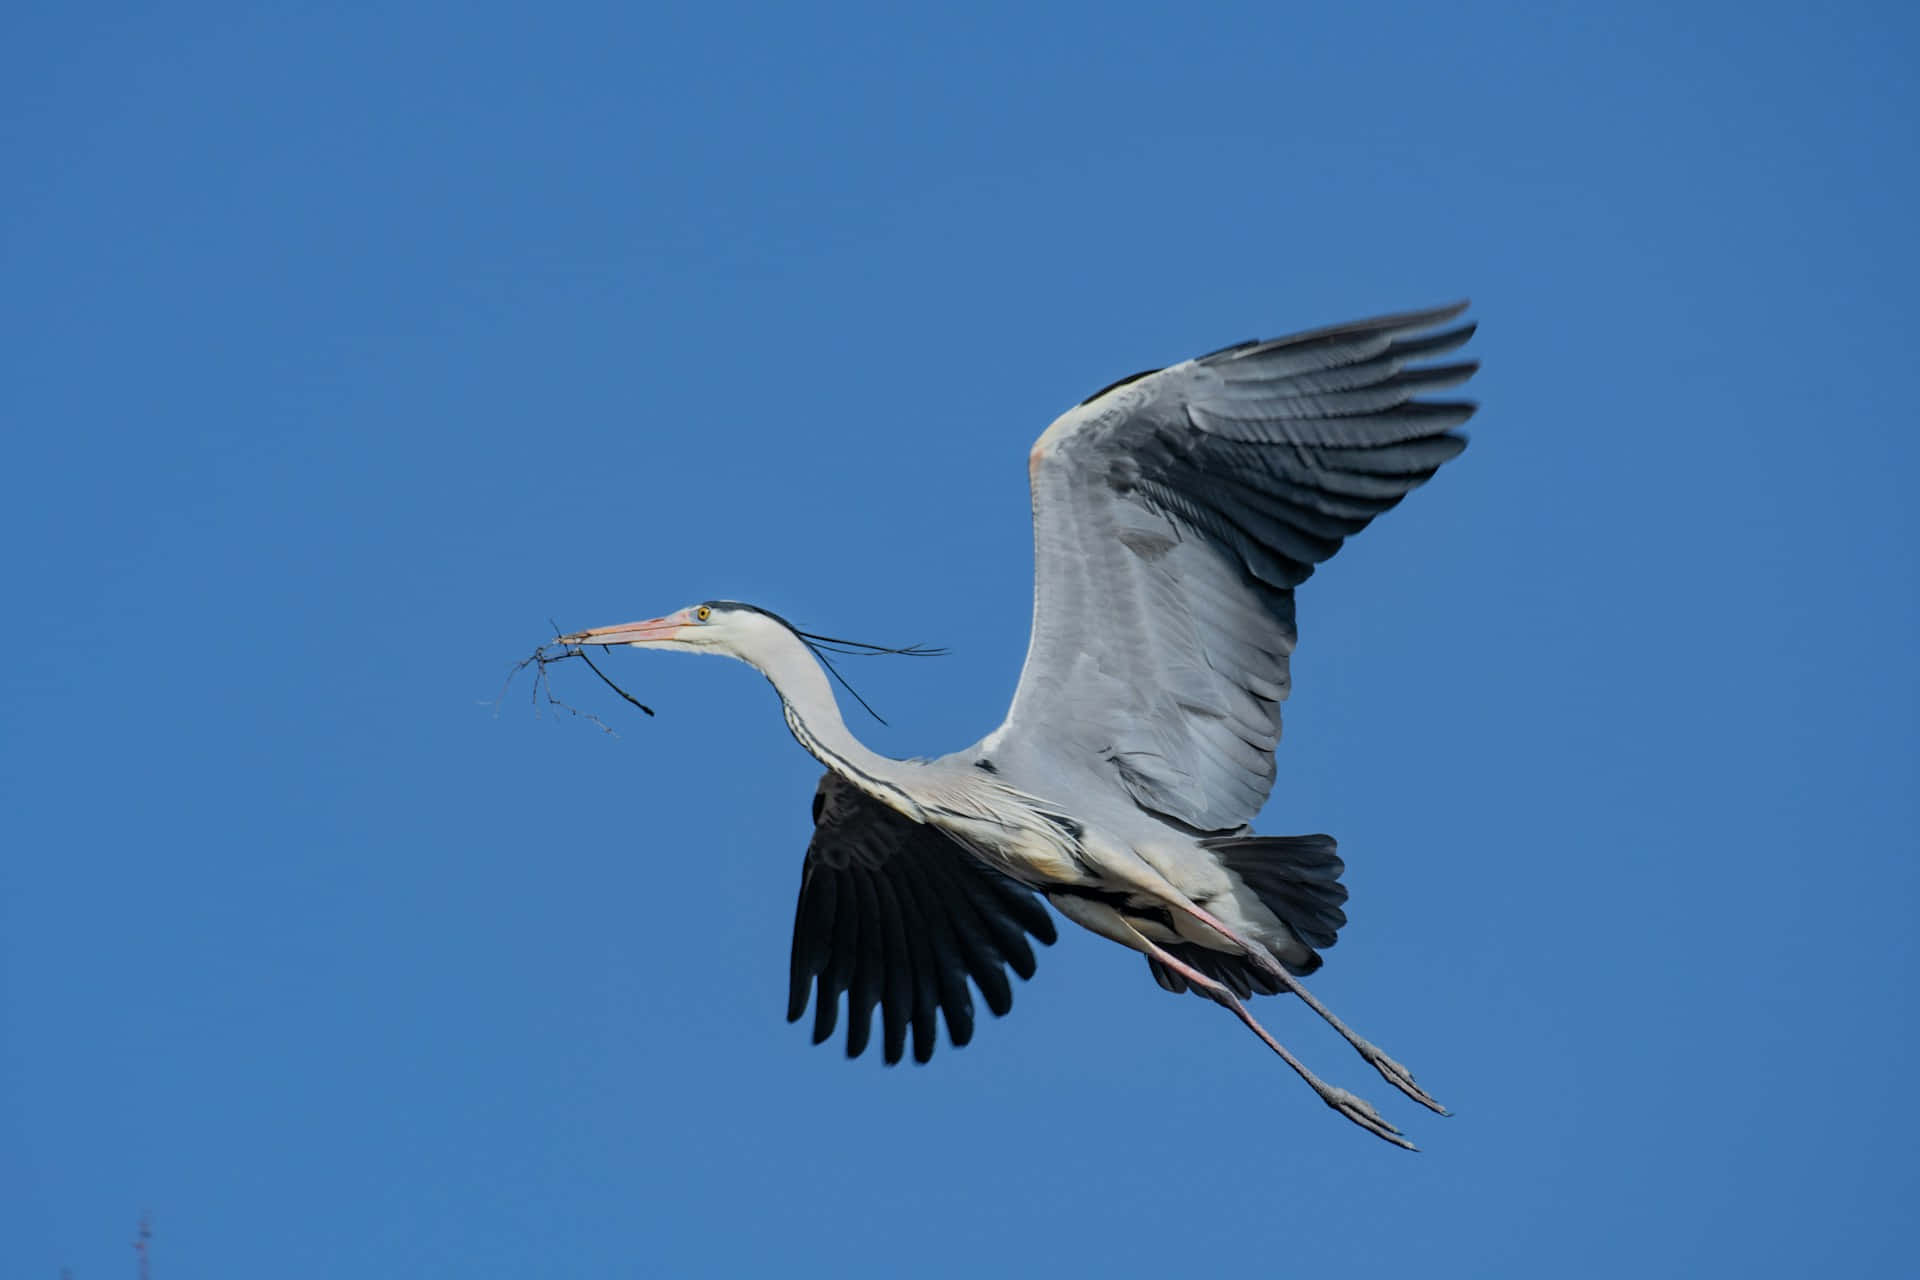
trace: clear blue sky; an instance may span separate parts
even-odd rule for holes
[[[155,1277],[924,1275],[1896,1275],[1912,1264],[1915,1175],[1916,770],[1915,20],[1907,6],[1481,4],[1414,10],[1265,4],[1206,7],[624,6],[52,6],[10,16],[0,48],[0,419],[6,435],[0,749],[0,1273],[130,1277],[133,1224],[153,1211]],[[972,1046],[920,1068],[849,1062],[782,1021],[789,926],[816,774],[750,670],[666,655],[612,656],[653,721],[563,668],[560,689],[622,732],[489,704],[509,663],[561,626],[617,623],[715,596],[751,599],[828,633],[953,647],[940,664],[867,661],[854,674],[894,727],[859,730],[898,756],[956,749],[999,721],[1025,649],[1031,590],[1024,452],[1054,414],[1112,378],[1240,339],[1470,295],[1482,325],[1473,448],[1310,582],[1269,832],[1336,832],[1354,900],[1316,990],[1458,1111],[1442,1121],[1397,1098],[1300,1008],[1264,1001],[1267,1020],[1324,1074],[1374,1097],[1426,1150],[1409,1157],[1340,1122],[1219,1009],[1159,991],[1135,956],[1073,930]]]

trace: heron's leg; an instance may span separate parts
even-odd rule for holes
[[[1249,1013],[1244,1004],[1231,989],[1182,961],[1164,948],[1134,931],[1137,947],[1230,1010],[1316,1092],[1322,1100],[1358,1125],[1386,1141],[1408,1150],[1418,1150],[1395,1127],[1381,1117],[1369,1103],[1344,1089],[1324,1083],[1283,1046]]]
[[[1109,905],[1064,895],[1047,895],[1061,913],[1092,931],[1152,957],[1228,1008],[1313,1089],[1322,1100],[1355,1123],[1387,1141],[1409,1150],[1418,1150],[1393,1126],[1383,1119],[1369,1103],[1347,1091],[1321,1081],[1252,1017],[1235,993],[1220,982],[1194,968],[1148,938]]]
[[[1257,969],[1296,995],[1333,1028],[1391,1084],[1417,1102],[1442,1115],[1451,1114],[1416,1084],[1410,1071],[1349,1028],[1296,980],[1267,948],[1241,935],[1238,931],[1196,903],[1135,851],[1130,857],[1116,855],[1110,850],[1103,850],[1099,863],[1104,873],[1188,915],[1231,947],[1239,949]],[[1055,905],[1071,918],[1079,919],[1068,910],[1067,900],[1055,898]],[[1112,938],[1116,935],[1089,923],[1087,927]],[[1131,928],[1116,912],[1116,921],[1131,932]],[[1136,944],[1124,938],[1114,938],[1132,947]]]
[[[1202,908],[1189,902],[1178,904],[1207,927],[1243,950],[1258,968],[1273,977],[1300,998],[1338,1033],[1390,1083],[1413,1100],[1441,1115],[1452,1114],[1417,1085],[1410,1071],[1351,1029],[1316,998],[1262,946],[1246,938]]]

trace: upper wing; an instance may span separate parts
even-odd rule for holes
[[[1029,979],[1036,967],[1026,933],[1049,945],[1057,938],[1052,918],[1031,891],[990,869],[943,833],[902,816],[829,770],[819,785],[813,805],[816,832],[807,852],[794,925],[788,1021],[800,1019],[817,979],[813,1041],[819,1044],[833,1033],[841,992],[848,996],[847,1054],[857,1058],[867,1046],[874,1005],[882,1008],[885,1062],[899,1062],[910,1023],[916,1061],[925,1063],[934,1052],[937,1010],[944,1011],[950,1042],[958,1048],[971,1040],[974,1014],[967,980],[970,975],[995,1016],[1009,1012],[1013,997],[1004,966]]]
[[[1469,419],[1473,404],[1415,400],[1415,395],[1465,382],[1478,364],[1413,365],[1466,343],[1472,324],[1428,333],[1465,310],[1465,303],[1236,346],[1116,385],[1063,415],[1037,440],[1030,458],[1035,529],[1036,591],[1033,633],[1021,681],[999,740],[1110,772],[1140,806],[1205,832],[1237,828],[1257,814],[1270,790],[1295,631],[1293,588],[1357,532],[1466,447],[1450,430]]]

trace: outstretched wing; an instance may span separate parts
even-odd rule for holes
[[[1141,807],[1205,832],[1235,829],[1255,817],[1271,789],[1295,632],[1294,589],[1341,545],[1466,447],[1452,430],[1472,416],[1473,404],[1415,398],[1466,381],[1477,363],[1422,364],[1467,342],[1472,324],[1434,331],[1464,311],[1465,303],[1239,345],[1115,385],[1062,416],[1037,441],[1030,456],[1036,551],[1035,626],[1019,688],[997,742],[1105,772]]]
[[[1013,993],[1004,969],[1031,979],[1036,965],[1027,934],[1050,946],[1057,937],[1052,919],[1034,893],[990,869],[943,833],[898,814],[830,771],[822,778],[812,807],[817,830],[807,852],[794,925],[788,1020],[798,1021],[815,993],[814,1044],[833,1035],[841,994],[848,996],[847,1054],[857,1058],[868,1045],[873,1009],[882,1010],[884,1061],[898,1063],[911,1025],[915,1061],[928,1062],[935,1048],[937,1013],[944,1012],[950,1042],[956,1047],[969,1043],[973,1032],[972,979],[996,1017],[1010,1011]]]

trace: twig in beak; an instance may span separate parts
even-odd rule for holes
[[[654,710],[640,702],[629,693],[609,679],[592,661],[583,648],[574,647],[567,656],[579,656],[598,678],[623,699],[650,717],[656,716]]]
[[[579,645],[558,646],[559,652],[552,652],[556,646],[549,644],[543,646],[512,666],[494,702],[495,716],[513,681],[529,664],[537,667],[530,699],[537,712],[543,695],[548,706],[589,721],[610,735],[619,736],[615,730],[596,715],[567,704],[555,696],[547,667],[554,663],[574,658],[580,658],[597,677],[624,700],[650,717],[656,713],[606,676]]]

